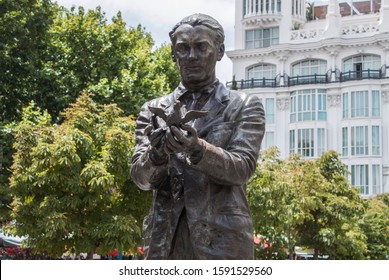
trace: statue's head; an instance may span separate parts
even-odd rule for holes
[[[169,34],[172,44],[172,59],[176,62],[180,72],[182,80],[185,86],[191,89],[195,90],[211,83],[215,80],[215,68],[216,62],[221,60],[224,54],[225,49],[224,44],[224,31],[221,25],[213,18],[207,15],[201,14],[193,14],[183,19],[177,23]]]
[[[184,18],[174,26],[172,30],[169,32],[169,36],[173,46],[175,45],[176,41],[175,32],[180,26],[184,24],[188,24],[192,26],[192,27],[200,25],[206,26],[215,32],[215,43],[218,47],[219,46],[225,43],[224,42],[225,36],[223,27],[220,24],[217,20],[210,16],[205,14],[197,13],[198,14],[193,14]]]

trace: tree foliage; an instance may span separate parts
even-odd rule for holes
[[[46,54],[46,50],[49,43],[49,35],[48,30],[52,24],[54,16],[53,6],[49,0],[0,0],[0,63],[2,71],[0,77],[0,121],[12,120],[18,117],[21,111],[40,91],[40,83],[39,83]]]
[[[316,166],[321,174],[317,174],[324,179],[321,184],[312,184],[310,188],[316,190],[312,193],[308,193],[313,202],[309,210],[309,215],[300,226],[300,245],[307,246],[315,249],[315,258],[318,253],[326,254],[335,259],[364,259],[366,248],[365,236],[360,228],[358,223],[362,218],[365,211],[365,206],[362,197],[360,196],[358,188],[352,187],[345,176],[347,169],[345,165],[341,162],[337,153],[333,151],[325,152],[316,162]]]
[[[77,9],[73,7],[70,11],[61,7],[49,31],[51,40],[48,51],[49,58],[43,69],[46,76],[47,85],[44,89],[47,93],[43,92],[45,108],[49,108],[51,113],[56,115],[74,101],[81,91],[93,92],[95,101],[106,104],[115,103],[129,115],[134,115],[138,113],[141,105],[147,100],[170,92],[178,84],[173,84],[177,80],[172,80],[172,76],[179,76],[171,58],[164,55],[166,51],[164,46],[153,51],[154,42],[150,34],[140,25],[136,27],[127,27],[121,16],[120,11],[109,23],[99,6],[94,10],[85,11],[81,6]]]
[[[302,210],[299,205],[295,200],[298,199],[294,190],[294,186],[291,184],[292,178],[284,175],[290,175],[289,170],[292,166],[286,162],[279,159],[279,151],[272,148],[265,152],[260,163],[258,163],[256,171],[248,184],[247,193],[254,223],[254,233],[260,235],[261,239],[271,245],[267,247],[263,246],[259,247],[256,252],[256,257],[263,259],[285,259],[289,250],[288,248],[293,247],[296,242],[295,225],[295,220],[299,219]]]
[[[366,214],[364,216],[361,226],[364,232],[367,237],[367,244],[368,258],[375,260],[389,259],[389,194],[385,193],[368,200],[368,206]]]
[[[42,114],[32,105],[25,110],[22,120],[16,128],[16,136],[14,162],[12,167],[11,190],[14,199],[12,203],[13,210],[12,215],[15,221],[13,228],[15,234],[27,237],[27,245],[37,250],[44,250],[53,256],[61,255],[65,248],[77,253],[84,252],[92,253],[98,246],[101,253],[115,248],[124,251],[136,247],[141,241],[141,225],[150,197],[139,190],[132,182],[129,173],[134,142],[134,120],[130,117],[124,117],[122,111],[115,105],[99,105],[92,100],[90,95],[84,94],[63,114],[64,122],[59,125],[53,125],[47,112]]]
[[[331,258],[338,259],[365,259],[368,255],[367,235],[361,225],[366,209],[366,204],[360,196],[357,188],[351,186],[345,176],[347,170],[345,165],[341,162],[337,153],[333,151],[326,152],[318,160],[305,160],[296,154],[285,160],[281,160],[277,148],[271,148],[265,152],[252,179],[249,183],[247,193],[253,217],[255,232],[268,242],[271,246],[258,251],[257,258],[264,258],[275,259],[293,255],[295,246],[300,246],[314,249],[316,259],[319,255],[327,255]],[[386,233],[380,229],[374,233],[378,236]]]
[[[8,179],[10,175],[10,171],[9,168],[11,165],[13,150],[12,146],[13,140],[11,132],[12,129],[11,126],[0,122],[0,225],[5,222],[10,220],[10,211],[9,205],[12,199],[10,195],[8,184]]]
[[[77,11],[74,7],[70,10],[61,8],[49,32],[51,39],[49,49],[50,58],[45,65],[45,71],[48,81],[54,81],[45,89],[52,97],[47,107],[56,114],[64,108],[78,96],[81,91],[89,91],[94,93],[94,99],[101,103],[115,103],[128,114],[137,114],[142,104],[147,100],[170,92],[178,84],[171,84],[171,76],[179,76],[171,58],[161,55],[165,53],[163,47],[153,51],[154,42],[150,34],[145,31],[141,26],[127,28],[120,12],[112,19],[112,23],[108,22],[104,14],[98,6],[95,10],[86,11],[80,6]]]
[[[22,109],[28,106],[32,101],[50,114],[54,123],[61,123],[63,119],[60,113],[78,98],[81,92],[93,92],[93,100],[101,104],[115,103],[128,115],[136,115],[145,101],[172,91],[178,85],[179,77],[177,68],[171,58],[170,46],[166,45],[155,48],[153,38],[141,25],[134,27],[127,26],[119,12],[109,21],[100,7],[87,11],[82,7],[68,9],[61,7],[49,0],[0,0],[0,64],[3,71],[0,76],[0,221],[9,219],[9,180],[13,149],[12,126],[22,119]]]
[[[169,46],[162,46],[154,50],[154,41],[141,25],[134,27],[127,27],[119,12],[109,22],[100,7],[87,11],[82,7],[67,9],[54,4],[49,0],[0,0],[0,63],[4,72],[0,77],[0,121],[20,119],[20,111],[33,100],[42,108],[47,109],[55,121],[61,111],[68,107],[83,91],[94,91],[94,101],[106,104],[115,103],[129,115],[137,114],[141,105],[148,99],[168,93],[178,85],[178,72],[171,58]]]

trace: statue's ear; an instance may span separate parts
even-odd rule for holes
[[[171,53],[173,62],[176,62],[176,59],[175,54],[174,47],[172,44],[171,49]]]
[[[225,45],[223,44],[222,43],[219,47],[218,51],[218,55],[217,60],[220,61],[224,55],[225,51]]]

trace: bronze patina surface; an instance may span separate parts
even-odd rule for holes
[[[253,259],[254,254],[252,221],[246,197],[246,183],[255,171],[259,151],[265,128],[265,120],[263,107],[258,96],[226,89],[216,78],[215,65],[224,56],[224,31],[220,24],[209,15],[195,14],[185,18],[177,24],[169,34],[172,44],[172,58],[177,64],[181,77],[181,84],[170,94],[147,102],[142,108],[137,120],[136,133],[136,145],[132,161],[131,174],[134,181],[141,189],[153,191],[153,199],[149,214],[145,219],[143,226],[145,259]]]

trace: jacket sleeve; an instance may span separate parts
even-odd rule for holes
[[[205,149],[202,157],[198,163],[191,165],[195,169],[205,173],[217,182],[229,185],[241,185],[246,183],[255,171],[261,143],[265,132],[265,115],[263,107],[258,97],[254,95],[245,95],[241,100],[231,102],[225,110],[229,116],[225,117],[229,122],[233,122],[232,134],[227,144],[223,147],[217,147],[203,140],[204,141]]]
[[[150,148],[148,137],[144,135],[144,131],[147,125],[152,124],[152,114],[148,108],[149,103],[145,103],[142,108],[138,118],[136,122],[136,127],[135,131],[136,135],[136,143],[134,152],[132,158],[131,172],[131,176],[133,180],[140,189],[145,190],[150,190],[158,187],[164,180],[167,176],[168,169],[166,163],[161,165],[156,165],[150,158],[150,154],[151,146]]]

